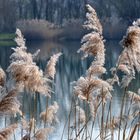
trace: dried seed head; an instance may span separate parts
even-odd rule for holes
[[[87,21],[85,21],[84,27],[89,30],[91,30],[91,29],[96,31],[100,33],[101,35],[102,33],[102,27],[100,22],[98,18],[95,10],[88,4],[86,5],[87,11],[86,15]]]
[[[134,49],[138,48],[138,44],[140,43],[140,28],[136,26],[130,26],[127,31],[127,33],[125,37],[124,37],[122,41],[122,45],[125,47],[130,47]]]
[[[48,138],[49,134],[50,134],[55,130],[52,128],[42,128],[38,130],[35,134],[33,138],[35,138],[35,140],[46,140]]]
[[[52,124],[54,122],[58,122],[58,118],[57,118],[56,114],[59,108],[58,104],[56,103],[58,102],[54,102],[54,104],[48,107],[47,110],[48,111],[45,111],[41,112],[40,116],[41,120],[42,120],[46,123]]]
[[[0,66],[0,86],[4,86],[6,78],[6,75],[2,68]]]
[[[25,45],[25,41],[21,32],[19,29],[17,29],[16,33],[16,35],[17,33],[16,42],[19,47],[15,48],[13,48],[14,52],[11,56],[11,63],[7,70],[12,78],[16,83],[16,85],[23,85],[23,89],[24,88],[30,92],[34,93],[37,92],[42,93],[49,96],[50,88],[48,85],[47,81],[48,79],[44,77],[43,73],[36,64],[37,63],[33,62],[33,58],[38,54],[38,52],[33,55],[32,54],[27,52],[27,48]]]
[[[0,114],[3,115],[14,115],[15,117],[16,113],[20,113],[18,114],[22,115],[22,113],[20,109],[20,102],[18,101],[16,95],[17,97],[17,90],[11,90],[0,102]]]
[[[136,104],[139,104],[140,106],[140,95],[137,94],[133,92],[129,91],[128,94],[129,92],[129,96],[132,101]]]
[[[47,77],[51,77],[53,80],[56,72],[55,66],[57,64],[55,63],[59,60],[57,59],[63,54],[61,53],[56,53],[58,54],[54,54],[50,59],[46,67],[45,74]]]
[[[86,122],[86,117],[85,112],[80,106],[76,106],[76,110],[78,117],[78,122],[82,124],[85,124]]]
[[[11,140],[11,136],[14,132],[14,131],[18,126],[18,124],[13,124],[1,130],[0,131],[0,140]]]

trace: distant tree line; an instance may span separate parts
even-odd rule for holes
[[[58,24],[62,24],[65,20],[70,19],[84,19],[86,10],[85,8],[85,4],[90,3],[96,10],[98,14],[101,19],[104,18],[113,16],[114,14],[120,17],[125,20],[130,21],[134,20],[140,16],[140,1],[138,0],[88,0],[0,0],[0,31],[11,31],[14,29],[16,21],[22,19],[45,19],[51,22]]]

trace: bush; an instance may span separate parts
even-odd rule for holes
[[[64,23],[62,26],[56,25],[45,20],[39,20],[35,19],[37,20],[21,20],[17,22],[17,27],[22,31],[26,38],[27,39],[32,40],[36,39],[35,40],[45,39],[46,40],[67,39],[80,39],[83,34],[82,23],[80,20],[70,20]]]

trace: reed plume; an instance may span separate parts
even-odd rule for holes
[[[48,77],[52,77],[50,78],[54,79],[54,76],[56,72],[55,67],[56,63],[58,60],[58,59],[62,54],[63,53],[58,53],[56,54],[55,54],[52,56],[51,57],[47,64],[45,71],[45,75]]]
[[[85,77],[80,77],[78,81],[77,80],[76,85],[74,88],[74,93],[81,99],[87,100],[91,108],[91,105],[93,108],[93,100],[100,101],[102,100],[105,104],[108,98],[110,101],[112,96],[111,93],[112,89],[113,91],[113,87],[107,82],[101,79],[101,76],[106,72],[106,68],[104,68],[105,58],[105,51],[104,42],[102,34],[102,27],[100,22],[94,9],[89,5],[87,5],[87,13],[86,15],[87,19],[83,26],[88,30],[92,31],[83,37],[81,41],[82,45],[80,49],[79,48],[78,53],[82,51],[84,53],[84,57],[88,57],[86,56],[91,55],[94,57],[94,60],[88,70]],[[94,107],[96,108],[98,106],[99,102],[97,104],[97,101]],[[93,110],[97,110],[96,109],[92,109],[91,111],[93,117]],[[95,99],[99,98],[98,99],[98,100]]]
[[[30,127],[31,123],[28,123],[26,120],[25,116],[22,116],[21,121],[21,125],[22,129],[27,131],[27,132],[31,130],[31,125]],[[31,120],[30,119],[30,121],[31,121]]]
[[[140,56],[140,46],[139,48],[140,40],[140,35],[139,18],[137,21],[133,22],[133,25],[128,28],[126,34],[123,38],[121,42],[120,42],[123,48],[123,50],[119,57],[117,64],[116,70],[115,74],[116,74],[118,70],[122,71],[124,74],[121,80],[121,84],[124,89],[124,92],[122,100],[120,114],[120,118],[122,118],[124,109],[125,101],[126,97],[127,89],[129,85],[133,78],[134,80],[135,78],[135,71],[136,69],[139,73],[140,71],[140,60],[139,62]],[[126,121],[125,126],[123,133],[123,139],[125,139],[126,135],[126,128],[128,123]],[[128,110],[128,115],[130,114],[131,108],[131,104]],[[119,128],[118,139],[119,140],[120,138],[120,130]],[[130,93],[131,101],[133,100],[131,96],[135,94]],[[122,119],[121,121],[120,119],[120,127],[121,125]]]
[[[100,67],[98,66],[102,67],[104,65],[105,59],[105,53],[104,42],[102,34],[102,27],[100,22],[95,11],[90,5],[86,5],[87,9],[87,13],[86,15],[87,19],[84,24],[83,26],[88,30],[92,31],[91,32],[87,34],[82,38],[81,43],[83,43],[83,44],[79,50],[78,51],[78,52],[83,51],[84,53],[84,57],[87,57],[89,55],[93,55],[95,58],[95,62],[94,60],[91,66],[93,68],[92,70],[93,71],[95,70],[93,70],[95,67],[97,70],[97,66]],[[105,72],[105,68],[101,68],[103,72],[103,73]]]
[[[25,117],[24,115],[22,119],[21,117],[21,127],[24,133],[24,129],[26,133],[27,134],[23,136],[22,139],[24,140],[28,139],[32,139],[30,138],[35,134],[36,126],[36,120],[33,118],[30,119],[29,122],[25,119]]]
[[[35,119],[34,118],[30,119],[30,122],[27,122],[23,117],[22,122],[22,126],[23,130],[26,130],[27,134],[22,137],[22,140],[47,140],[49,134],[53,132],[55,130],[52,128],[41,128],[35,131],[35,133],[33,133],[34,128],[35,126],[34,127],[35,123]]]
[[[16,84],[23,85],[26,90],[34,93],[37,92],[44,94],[49,96],[50,89],[47,82],[48,82],[48,79],[45,77],[44,76],[42,70],[39,69],[39,68],[33,60],[33,58],[40,52],[38,51],[32,55],[32,54],[27,52],[27,48],[25,45],[25,39],[24,39],[22,34],[20,30],[18,28],[16,32],[17,36],[15,39],[16,43],[17,43],[18,47],[13,49],[14,51],[14,53],[10,56],[11,60],[11,63],[7,70],[11,76],[12,79],[15,80]]]
[[[93,119],[93,125],[91,131],[91,140],[92,138],[92,134],[94,123],[99,106],[102,105],[101,126],[101,132],[100,130],[102,140],[104,137],[105,132],[104,125],[104,111],[105,105],[107,101],[112,99],[112,95],[111,92],[113,89],[112,85],[109,82],[102,79],[102,75],[106,73],[106,68],[104,67],[105,61],[105,53],[104,40],[102,34],[102,27],[100,22],[95,11],[90,5],[86,5],[87,9],[86,19],[87,17],[87,19],[84,24],[83,27],[90,31],[90,33],[89,33],[84,36],[83,37],[81,41],[82,45],[78,52],[79,54],[82,50],[84,56],[83,57],[85,58],[91,55],[92,57],[93,55],[94,59],[87,71],[85,76],[80,77],[75,84],[74,88],[74,92],[77,97],[81,100],[85,100],[88,106],[87,108],[86,106],[86,112],[89,106],[90,111],[90,115]],[[88,137],[87,134],[87,124],[88,120],[86,118],[86,123],[85,127],[86,131],[86,138]]]
[[[49,79],[50,78],[54,79],[54,76],[56,72],[55,67],[57,61],[61,53],[56,54],[51,57],[46,67],[46,71],[44,72],[40,69],[39,68],[34,61],[37,56],[39,52],[39,50],[33,54],[27,52],[27,48],[25,45],[25,40],[20,30],[18,28],[16,31],[17,38],[16,36],[15,40],[18,46],[15,48],[13,48],[13,52],[14,51],[10,57],[11,61],[11,63],[7,70],[7,71],[10,75],[10,78],[14,81],[15,85],[17,88],[21,88],[21,87],[27,91],[34,93],[38,93],[41,93],[50,97],[51,88],[50,87],[48,83]],[[48,128],[41,129],[36,132],[35,109],[36,111],[36,98],[35,94],[34,95],[34,110],[32,116],[32,117],[29,123],[28,124],[24,118],[23,118],[21,122],[22,122],[22,130],[26,130],[27,134],[21,139],[25,140],[31,139],[42,140],[47,139],[47,134],[50,132]],[[55,101],[54,104],[46,109],[46,111],[42,112],[40,116],[41,116],[42,120],[50,124],[50,125],[54,122],[58,122],[58,118],[56,116],[57,111],[59,107],[57,103]],[[7,102],[5,101],[12,99],[15,101],[15,105],[12,101],[11,105],[13,113],[14,113],[18,112],[19,106],[17,108],[17,103],[16,97],[13,99],[14,98],[6,99],[9,94],[0,102],[7,104]],[[7,110],[8,114],[11,111],[10,108],[6,107],[8,111]],[[14,104],[15,108],[12,108]],[[34,132],[34,137],[33,135]]]
[[[139,20],[139,19],[133,23],[133,25],[128,28],[126,34],[123,38],[121,42],[121,44],[123,48],[123,50],[119,58],[118,63],[118,69],[124,72],[125,74],[122,79],[122,85],[123,87],[127,87],[131,81],[131,80],[135,78],[135,68],[139,73],[140,71],[140,60],[139,62],[140,56],[140,45],[139,47],[140,41],[140,29],[139,24],[140,26]]]
[[[47,140],[49,135],[55,130],[52,128],[42,128],[38,130],[37,130],[35,134],[32,139],[33,140]]]
[[[120,118],[118,117],[114,117],[116,118],[112,118],[109,124],[107,124],[106,128],[109,129],[116,129],[120,128]]]
[[[18,124],[14,124],[10,125],[7,127],[1,130],[0,131],[0,140],[11,140],[11,136],[14,132],[14,131],[18,126]]]
[[[129,96],[133,103],[134,104],[139,104],[140,106],[140,95],[137,94],[131,91],[127,92],[129,93]]]
[[[17,98],[17,91],[18,90],[14,89],[9,92],[8,93],[4,98],[3,96],[3,98],[0,102],[0,115],[14,115],[15,117],[16,113],[19,113],[21,116],[22,114],[20,108],[20,103]]]
[[[102,26],[98,18],[95,10],[88,4],[87,3],[86,8],[88,12],[86,13],[86,17],[87,19],[84,24],[84,27],[88,30],[93,30],[99,32],[101,35],[102,33]]]
[[[77,122],[81,124],[85,124],[86,122],[86,117],[85,112],[80,106],[76,106],[76,111],[78,114],[78,118]]]
[[[95,79],[87,77],[83,78],[85,77],[80,77],[77,82],[75,88],[74,86],[74,91],[75,95],[77,95],[80,99],[90,101],[88,102],[92,101],[93,98],[98,96],[100,99],[101,95],[100,93],[103,92],[104,94],[104,101],[106,101],[106,99],[111,99],[112,96],[110,92],[112,90],[112,86],[107,82],[103,80],[99,79]]]
[[[56,114],[59,108],[58,104],[56,103],[58,102],[54,102],[54,104],[48,107],[46,111],[41,112],[40,115],[41,120],[45,121],[43,122],[45,123],[52,124],[54,122],[58,122],[58,118],[57,118]]]
[[[5,83],[6,77],[6,75],[3,69],[0,67],[0,86],[2,86],[3,87]]]

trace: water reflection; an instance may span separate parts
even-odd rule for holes
[[[77,53],[77,49],[78,50],[80,46],[80,42],[74,42],[68,41],[70,42],[27,42],[28,50],[28,51],[33,53],[38,49],[40,49],[40,53],[38,57],[37,58],[37,64],[40,68],[44,69],[50,56],[56,52],[62,52],[63,54],[60,58],[58,63],[57,64],[57,71],[55,81],[56,84],[53,86],[54,94],[52,94],[52,98],[49,102],[55,101],[53,100],[57,101],[60,106],[60,110],[58,114],[60,121],[58,128],[56,128],[57,132],[52,136],[51,140],[56,140],[56,135],[58,140],[59,139],[60,139],[65,121],[67,120],[68,112],[70,108],[72,93],[72,89],[71,82],[76,81],[80,76],[85,74],[86,70],[89,66],[93,58],[88,58],[82,61],[81,59],[81,55]],[[112,66],[115,66],[119,53],[120,55],[121,48],[117,41],[107,41],[106,44],[106,63],[105,65],[108,71]],[[9,63],[9,56],[10,56],[12,52],[11,47],[7,47],[1,46],[0,49],[0,65],[5,69],[8,67]],[[113,111],[113,115],[116,115],[116,113],[119,113],[119,108],[121,97],[122,92],[120,89],[116,88],[115,92],[114,90],[113,107],[116,108],[114,113]],[[45,109],[46,106],[44,96],[43,98],[42,96],[38,98],[39,102],[38,109],[38,114]],[[132,84],[131,84],[130,88],[133,88],[134,91],[138,88],[139,84],[138,79],[137,81]],[[24,110],[27,111],[28,109],[28,105],[24,105]],[[27,96],[25,95],[24,99],[27,99]]]

